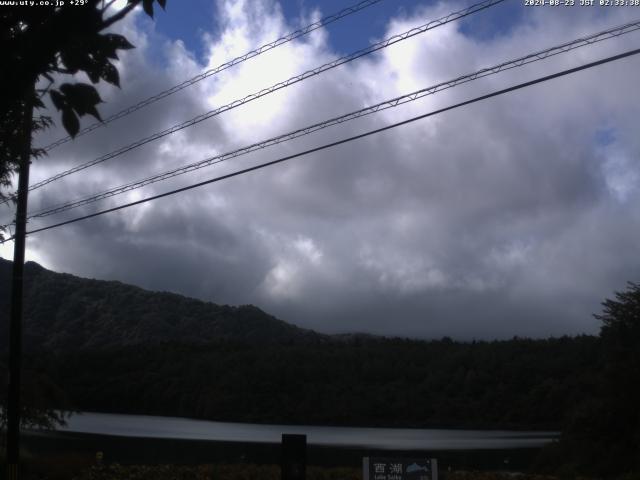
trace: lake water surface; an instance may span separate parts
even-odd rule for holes
[[[68,426],[59,429],[63,431],[132,437],[267,443],[280,443],[282,433],[305,434],[309,445],[369,448],[374,449],[405,450],[461,450],[530,448],[541,447],[557,438],[558,432],[433,429],[360,428],[354,427],[296,426],[215,422],[191,419],[171,417],[93,413],[80,413],[72,416],[68,421]]]

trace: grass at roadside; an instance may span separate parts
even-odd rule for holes
[[[182,466],[161,465],[151,466],[130,466],[112,465],[104,467],[93,467],[85,471],[73,480],[280,480],[280,467],[276,465],[246,465],[216,465]],[[440,476],[442,480],[557,480],[557,477],[533,474],[460,471],[442,472]],[[306,480],[362,480],[362,470],[354,468],[328,468],[311,466],[307,468]]]
[[[76,480],[225,480],[280,480],[281,476],[280,467],[276,465],[210,465],[188,466],[157,465],[153,466],[133,466],[112,465],[103,467],[92,467],[73,479]],[[348,468],[333,468],[307,467],[307,480],[362,480],[360,469]]]
[[[59,464],[52,458],[45,464],[41,464],[36,471],[32,470],[25,476],[25,480],[281,480],[280,466],[276,465],[234,464],[176,465],[126,465],[112,464],[103,466],[87,465],[88,458],[73,458],[67,457],[65,462]],[[458,471],[440,471],[439,480],[566,480],[569,478],[527,473],[477,471]],[[362,480],[362,472],[360,468],[346,467],[326,467],[308,466],[306,480]],[[627,475],[619,480],[640,480],[639,475]],[[571,476],[571,480],[595,480],[584,478]]]

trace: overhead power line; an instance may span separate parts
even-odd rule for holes
[[[125,204],[68,220],[29,231],[27,234],[33,234],[84,220],[152,201],[186,191],[244,174],[306,155],[320,151],[379,133],[451,110],[504,94],[527,87],[618,60],[640,53],[640,48],[626,52],[549,75],[503,89],[421,115],[399,122],[376,129],[294,154],[290,155],[201,182]],[[13,240],[13,236],[1,242]]]
[[[450,14],[399,34],[360,50],[310,70],[235,101],[202,114],[184,122],[120,148],[112,152],[43,180],[30,186],[29,191],[34,190],[69,175],[119,156],[141,146],[179,131],[274,92],[352,61],[427,31],[473,14],[501,3],[506,0],[485,0],[464,9]]]
[[[182,90],[198,82],[243,62],[310,33],[320,28],[378,3],[383,0],[364,0],[352,6],[343,9],[336,13],[327,16],[302,28],[289,33],[288,34],[213,68],[208,70],[185,81],[124,109],[108,117],[101,122],[97,122],[82,129],[76,134],[76,138],[106,125]],[[44,151],[49,151],[73,139],[71,136],[66,136],[44,147]]]
[[[640,29],[640,20],[635,21],[533,53],[489,67],[407,94],[355,111],[311,125],[256,143],[225,153],[213,156],[206,159],[110,189],[94,195],[48,207],[30,215],[29,219],[43,217],[59,213],[108,198],[158,182],[216,164],[262,149],[307,135],[326,128],[407,103],[468,82],[504,71],[519,67],[598,42],[623,35]]]

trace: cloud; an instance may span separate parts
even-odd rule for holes
[[[135,283],[148,288],[173,291],[221,303],[253,303],[289,322],[327,332],[362,331],[401,336],[475,338],[596,333],[598,325],[591,317],[604,297],[640,276],[638,186],[640,144],[634,131],[640,106],[632,101],[639,64],[633,58],[466,107],[381,134],[149,204],[30,237],[29,255],[56,270]],[[449,24],[236,109],[50,186],[31,196],[34,208],[116,185],[238,147],[522,55],[623,23],[623,11],[573,8],[571,14],[535,8],[504,32],[477,38],[459,23]],[[58,149],[34,168],[34,181],[336,58],[326,31],[319,30],[206,80],[110,126]],[[164,38],[149,21],[132,17],[118,27],[138,48],[121,59],[122,90],[103,88],[105,115],[300,27],[284,17],[281,8],[272,0],[219,1],[217,21],[207,38],[208,64],[200,65],[182,43]],[[438,93],[434,96],[115,198],[103,205],[114,205],[231,171],[365,131],[520,82],[625,50],[632,34]],[[389,20],[387,34],[394,34],[448,13],[454,6],[444,2]],[[42,144],[61,135],[59,130],[45,133]]]

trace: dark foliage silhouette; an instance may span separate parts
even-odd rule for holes
[[[605,299],[602,313],[593,316],[602,322],[598,346],[601,353],[593,375],[584,390],[584,396],[569,413],[560,443],[547,450],[545,457],[552,465],[562,465],[567,474],[595,474],[608,477],[640,471],[640,371],[640,284],[629,282],[627,291],[615,292],[615,299]]]
[[[84,5],[68,5],[56,7],[4,7],[0,9],[0,66],[2,71],[0,97],[0,187],[9,187],[13,173],[17,171],[20,157],[25,148],[22,131],[27,121],[36,130],[50,125],[51,118],[47,116],[31,118],[31,103],[37,109],[44,109],[44,95],[49,94],[53,104],[60,112],[62,123],[67,132],[73,136],[78,132],[80,124],[79,118],[88,114],[100,120],[97,105],[102,101],[94,86],[83,83],[62,83],[58,88],[53,87],[67,75],[85,73],[93,84],[103,81],[119,86],[119,73],[111,60],[118,59],[118,51],[133,48],[124,36],[103,32],[123,18],[141,2],[146,13],[152,16],[154,1],[164,8],[166,0],[129,0],[124,8],[116,12],[110,9],[113,1],[87,0]],[[32,156],[43,155],[42,150],[31,149]]]

